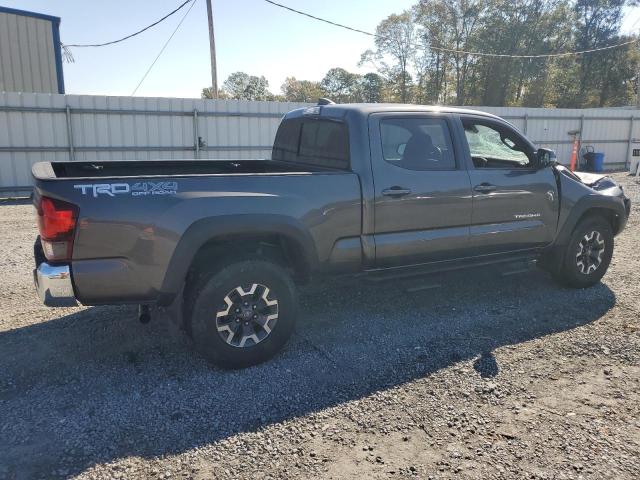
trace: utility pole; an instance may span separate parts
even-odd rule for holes
[[[212,94],[214,99],[218,99],[217,69],[216,58],[215,40],[213,21],[212,7],[211,0],[206,0],[207,8],[210,47],[211,65],[212,89]]]

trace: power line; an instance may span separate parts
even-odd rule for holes
[[[192,3],[172,33],[163,46],[160,51],[151,64],[145,73],[140,81],[132,92],[131,96],[135,95],[135,94],[150,72],[178,30],[192,9],[195,4],[196,4],[197,0],[188,0]]]
[[[503,54],[479,52],[459,50],[442,47],[432,46],[427,47],[432,50],[458,54],[474,56],[529,59],[574,56],[612,49],[638,42],[638,38],[624,42],[609,46],[590,49],[581,51],[550,54],[520,55],[516,54]],[[341,28],[373,37],[387,40],[389,38],[374,33],[362,30],[338,23],[298,10],[271,0],[263,0],[266,2],[277,7],[282,8],[297,14],[322,22]],[[423,47],[423,45],[419,45],[413,44],[413,46]]]
[[[138,35],[162,22],[177,12],[189,3],[195,0],[185,0],[182,4],[172,11],[160,19],[153,23],[136,32],[126,36],[119,39],[108,42],[97,44],[64,44],[63,47],[100,47],[114,44],[119,43],[123,41]]]
[[[263,0],[268,3],[273,5],[290,11],[297,14],[335,26],[355,32],[375,37],[376,34],[355,28],[351,27],[338,23],[322,18],[313,15],[305,12],[300,11],[282,4],[269,0]]]
[[[573,52],[566,52],[551,54],[521,55],[513,54],[498,54],[458,50],[441,47],[428,47],[433,50],[459,54],[465,55],[490,57],[507,58],[532,59],[541,58],[551,58],[560,57],[575,56],[613,49],[638,42],[638,38],[610,46],[608,46]]]

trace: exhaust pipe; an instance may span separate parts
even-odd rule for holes
[[[141,324],[148,324],[151,320],[151,316],[150,309],[149,305],[144,304],[140,304],[139,306],[138,313],[138,318]]]

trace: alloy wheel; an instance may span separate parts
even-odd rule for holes
[[[224,298],[224,304],[216,314],[216,329],[221,338],[230,346],[244,348],[258,344],[270,335],[277,323],[279,312],[278,300],[267,286],[261,284],[253,283],[253,284],[234,287]]]
[[[597,270],[602,263],[602,256],[605,250],[605,242],[599,231],[592,231],[589,233],[585,234],[578,245],[576,256],[576,264],[579,270],[582,274],[587,275]]]

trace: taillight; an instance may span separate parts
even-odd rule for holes
[[[67,202],[47,197],[40,197],[36,205],[38,217],[38,223],[44,254],[49,261],[61,261],[70,260],[71,257],[76,223],[78,215],[78,207]]]

